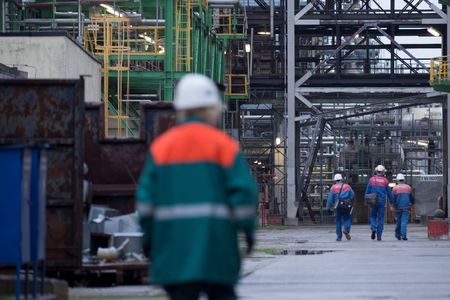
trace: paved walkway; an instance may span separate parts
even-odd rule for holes
[[[335,242],[334,227],[316,227],[300,227],[278,230],[262,230],[258,232],[257,252],[251,257],[246,259],[244,265],[244,277],[237,289],[242,299],[268,300],[313,299],[347,300],[356,299],[450,299],[450,241],[431,241],[426,238],[426,227],[411,226],[408,234],[410,241],[397,241],[394,237],[393,226],[387,226],[382,242],[370,240],[368,226],[354,226],[352,230],[352,241]],[[116,298],[127,299],[165,299],[160,290],[150,287],[116,287],[112,288],[94,289],[80,288],[71,290],[71,299],[112,299]],[[304,253],[310,251],[330,250],[334,251],[316,255],[293,255],[296,253]],[[288,255],[275,255],[279,253],[288,253]]]
[[[382,242],[370,240],[368,226],[353,226],[351,241],[335,242],[334,227],[314,227],[284,230],[277,232],[267,230],[259,232],[260,248],[267,252],[272,248],[288,250],[292,253],[296,250],[334,250],[335,252],[318,255],[297,255],[278,256],[272,259],[263,266],[256,267],[255,271],[243,279],[238,291],[243,299],[310,299],[410,299],[450,299],[450,241],[431,241],[426,238],[426,227],[411,226],[409,232],[410,241],[397,241],[394,236],[394,226],[387,226]]]

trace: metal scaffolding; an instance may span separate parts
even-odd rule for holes
[[[421,42],[420,38],[435,32],[442,33],[446,32],[447,15],[436,1],[392,1],[388,5],[381,5],[376,1],[313,1],[288,2],[288,41],[287,70],[288,86],[287,91],[288,129],[288,182],[294,182],[296,178],[302,178],[302,170],[309,168],[308,161],[314,159],[311,184],[305,186],[300,179],[300,189],[295,194],[293,186],[286,202],[293,204],[299,202],[299,219],[303,220],[309,215],[314,222],[314,216],[304,208],[311,204],[314,210],[321,210],[325,195],[324,186],[330,184],[331,174],[338,171],[346,174],[352,183],[364,185],[372,173],[374,164],[380,163],[387,164],[390,174],[400,171],[415,173],[420,169],[427,174],[442,174],[444,169],[442,152],[446,147],[442,138],[445,128],[442,124],[442,105],[432,108],[441,112],[440,116],[418,120],[410,116],[410,124],[417,124],[414,129],[404,130],[409,127],[403,121],[406,111],[416,106],[426,111],[428,103],[442,103],[442,98],[432,98],[431,90],[428,86],[429,57],[418,56],[427,49],[444,49],[442,41],[436,40]],[[323,136],[324,141],[318,159],[303,150],[316,132],[303,126],[318,116],[323,116],[330,128]],[[420,126],[417,122],[440,124],[431,132],[416,132]],[[441,62],[432,76],[443,76],[445,68]],[[393,125],[388,121],[393,115],[398,115]],[[302,189],[307,189],[307,201],[302,195]],[[297,209],[293,207],[293,212],[286,214],[291,219]],[[290,149],[297,149],[303,155],[296,155]],[[432,145],[431,150],[416,145]],[[296,130],[296,122],[303,124]],[[369,110],[374,116],[365,115]],[[333,138],[333,146],[327,145]],[[314,180],[322,180],[320,186]],[[406,41],[403,37],[414,37]]]

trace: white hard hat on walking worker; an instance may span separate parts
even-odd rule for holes
[[[375,169],[376,172],[385,172],[386,170],[384,166],[382,165],[378,165]]]
[[[404,181],[405,180],[405,176],[401,173],[398,173],[396,177],[396,180],[399,181],[403,180]]]
[[[339,181],[343,180],[343,179],[342,175],[338,173],[339,174],[335,174],[334,177],[334,181]]]
[[[210,107],[217,107],[222,109],[223,107],[217,85],[209,78],[200,74],[187,74],[180,80],[175,89],[174,106],[176,110],[185,110]]]

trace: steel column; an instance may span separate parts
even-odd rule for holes
[[[287,17],[287,92],[285,101],[287,105],[287,146],[288,144],[287,153],[287,205],[286,210],[287,224],[297,224],[296,215],[296,209],[295,205],[296,199],[296,174],[295,141],[296,137],[295,124],[295,91],[296,87],[295,80],[295,5],[294,1],[287,0],[287,11],[286,9]]]
[[[446,133],[447,140],[444,146],[446,149],[446,155],[444,158],[446,164],[447,170],[446,190],[447,210],[447,215],[450,216],[450,184],[449,180],[450,176],[450,163],[449,159],[450,139],[450,129],[449,131],[450,117],[449,111],[450,103],[450,93],[447,96],[446,111],[447,109],[446,118],[446,126],[444,129]],[[450,6],[447,6],[447,25],[446,45],[446,51],[447,56],[450,55],[450,38],[447,36],[450,31]]]

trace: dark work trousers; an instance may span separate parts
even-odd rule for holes
[[[198,300],[202,294],[206,294],[209,300],[236,300],[237,298],[233,285],[224,285],[205,283],[195,283],[189,283],[164,286],[164,288],[168,295],[171,300]]]

